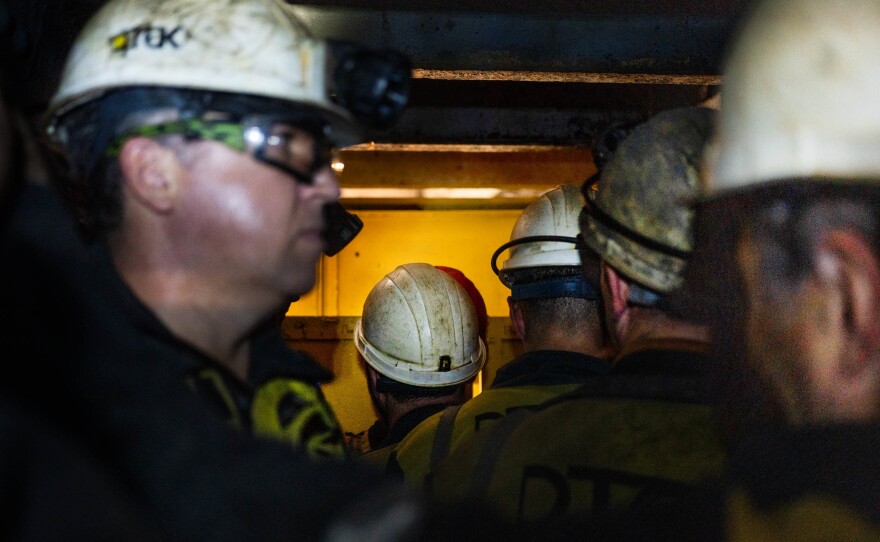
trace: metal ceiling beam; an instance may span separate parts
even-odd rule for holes
[[[340,152],[345,168],[339,175],[342,186],[347,188],[380,187],[456,188],[503,187],[513,189],[568,183],[581,183],[595,171],[590,148],[569,146],[552,146],[456,147],[380,144],[376,145],[365,144]]]
[[[293,4],[298,4],[355,9],[476,12],[594,16],[673,15],[714,15],[731,17],[737,15],[749,4],[749,0],[638,0],[472,0],[287,0]]]
[[[389,130],[369,132],[366,137],[374,141],[404,143],[527,143],[559,145],[564,144],[590,144],[596,134],[612,122],[629,122],[643,119],[660,110],[698,104],[705,100],[716,87],[698,85],[609,83],[584,84],[505,81],[464,81],[441,80],[429,81],[420,79],[413,82],[411,102],[398,122]]]
[[[296,5],[295,10],[314,33],[321,37],[359,41],[377,47],[392,47],[409,54],[416,68],[431,70],[494,70],[552,72],[678,74],[717,75],[723,48],[735,18],[731,13],[679,13],[667,9],[658,13],[629,14],[620,2],[606,3],[608,13],[602,15],[546,11],[533,8],[529,11],[511,12],[457,11],[447,6],[433,10],[411,10],[398,3],[388,9],[383,1],[381,9],[350,8],[337,5]],[[621,8],[623,15],[612,8]]]
[[[508,2],[480,0],[470,3],[379,1],[364,0],[356,2],[313,2],[294,6],[298,15],[317,36],[397,49],[409,55],[415,68],[411,102],[400,121],[390,130],[369,132],[368,139],[383,142],[446,143],[499,143],[586,144],[610,122],[640,120],[659,110],[702,102],[720,83],[720,59],[740,5],[735,2],[708,3],[725,9],[716,9],[697,2],[627,2],[615,0],[600,2]],[[629,4],[641,5],[635,11]]]

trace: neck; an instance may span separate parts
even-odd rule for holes
[[[455,399],[450,399],[450,397],[429,397],[421,398],[405,402],[399,402],[389,395],[386,395],[385,410],[385,418],[389,427],[393,427],[401,418],[413,411],[427,406],[434,405],[452,406],[463,401],[463,397],[459,398],[459,394],[455,394]]]
[[[640,349],[643,345],[660,342],[677,343],[683,347],[690,345],[704,349],[709,343],[709,334],[706,327],[675,318],[655,309],[630,306],[628,310],[628,317],[617,322],[613,329],[618,349],[618,356]]]
[[[111,245],[111,252],[114,264],[121,277],[141,302],[150,309],[175,336],[194,347],[224,366],[241,379],[246,379],[249,369],[250,349],[248,340],[255,327],[262,322],[270,310],[266,304],[256,304],[253,299],[238,299],[235,288],[223,286],[222,272],[194,272],[185,266],[170,265],[168,260],[158,260],[132,250],[120,249]],[[132,243],[127,246],[138,246]]]
[[[594,337],[592,333],[574,333],[569,330],[554,330],[539,337],[530,337],[523,340],[524,351],[528,352],[542,350],[554,350],[574,352],[597,357],[603,357],[605,350],[605,346],[598,337]]]

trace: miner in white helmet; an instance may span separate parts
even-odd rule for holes
[[[509,242],[500,247],[490,262],[504,284],[511,288],[509,300],[511,321],[523,344],[523,354],[499,368],[489,388],[460,406],[450,407],[424,421],[397,445],[387,470],[402,472],[405,480],[417,487],[429,487],[431,471],[449,455],[477,434],[485,432],[508,413],[523,407],[531,407],[570,391],[607,370],[607,362],[599,357],[604,351],[605,343],[601,323],[599,294],[596,283],[586,279],[577,243],[578,215],[584,203],[577,185],[561,185],[545,193],[525,209],[516,222]],[[495,261],[509,247],[510,255],[499,271]]]
[[[205,408],[203,399],[188,390],[181,376],[190,354],[169,333],[158,337],[142,331],[137,320],[124,317],[130,308],[119,302],[118,288],[108,283],[105,273],[97,273],[75,223],[56,192],[55,165],[44,158],[18,93],[25,70],[19,68],[16,45],[31,45],[28,22],[10,16],[6,2],[0,2],[0,83],[4,117],[0,118],[0,169],[9,189],[1,191],[0,246],[0,342],[8,354],[24,353],[28,362],[10,364],[0,389],[0,500],[15,509],[3,517],[0,538],[12,540],[164,540],[259,541],[333,540],[332,529],[354,534],[358,539],[409,540],[421,517],[418,499],[396,487],[382,486],[380,477],[353,463],[317,462],[283,442],[258,438],[232,428]],[[214,9],[227,4],[210,0],[177,3],[195,17],[210,18]],[[63,325],[47,325],[47,306],[64,317]],[[362,514],[379,521],[365,526]],[[47,5],[29,1],[27,7]]]
[[[329,376],[310,358],[287,347],[275,322],[277,313],[314,285],[316,264],[323,251],[342,248],[330,233],[337,230],[339,186],[330,164],[333,148],[358,141],[364,126],[387,125],[405,101],[408,76],[406,60],[395,54],[340,47],[312,37],[287,4],[279,0],[226,0],[215,2],[172,0],[118,0],[108,3],[90,21],[74,43],[60,85],[48,108],[48,130],[69,165],[70,188],[88,240],[93,240],[96,269],[116,291],[129,319],[155,340],[177,345],[185,361],[178,368],[179,376],[227,421],[258,434],[274,436],[307,450],[314,457],[344,457],[340,428],[318,385]],[[389,92],[373,96],[368,89],[386,88]],[[381,78],[386,85],[362,84]]]
[[[383,466],[391,449],[422,421],[449,406],[461,404],[469,397],[468,388],[485,363],[486,347],[480,335],[479,318],[474,304],[465,288],[445,271],[426,263],[412,263],[399,266],[373,287],[365,301],[362,315],[355,326],[354,343],[365,366],[368,387],[373,404],[386,429],[384,436],[361,457],[364,461]]]
[[[880,514],[876,489],[880,483],[880,272],[880,110],[874,104],[880,85],[880,2],[854,2],[774,0],[758,2],[739,28],[723,65],[724,85],[717,127],[709,145],[701,195],[696,207],[696,249],[685,281],[691,283],[701,315],[710,323],[727,386],[725,412],[731,437],[728,484],[698,496],[670,521],[699,539],[754,539],[797,540],[880,540]]]

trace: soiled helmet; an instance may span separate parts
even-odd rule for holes
[[[880,180],[880,108],[875,106],[880,75],[880,3],[864,1],[842,3],[831,0],[777,0],[758,3],[734,39],[723,69],[724,81],[717,131],[707,153],[707,184],[704,195],[711,196],[781,180],[830,178],[876,183]]]
[[[473,303],[464,288],[446,273],[427,263],[410,263],[398,267],[386,276],[371,290],[365,302],[362,317],[355,323],[354,344],[366,362],[382,375],[400,383],[424,387],[444,387],[466,382],[476,376],[483,366],[486,356],[486,347],[479,335],[479,325]]]
[[[479,335],[485,344],[487,340],[488,322],[488,316],[486,304],[484,299],[474,283],[460,270],[455,268],[444,266],[434,266],[438,269],[447,274],[462,286],[472,301],[474,306],[477,318]]]
[[[702,153],[712,128],[715,110],[699,107],[687,107],[663,111],[635,128],[620,145],[603,171],[595,190],[589,192],[582,233],[586,244],[611,266],[630,279],[656,292],[666,293],[680,286],[687,259],[692,249],[692,201],[697,194]]]

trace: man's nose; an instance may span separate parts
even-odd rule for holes
[[[329,165],[316,173],[314,177],[314,181],[310,188],[314,189],[316,196],[329,201],[336,201],[339,199],[341,192],[339,184],[339,180],[334,171]]]

